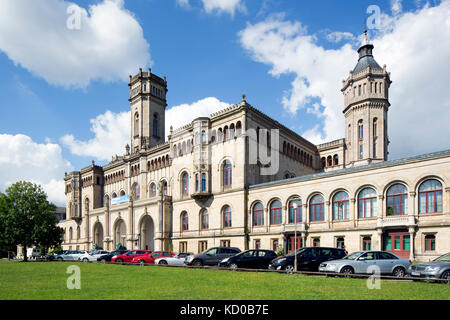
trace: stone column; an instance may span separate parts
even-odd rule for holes
[[[351,198],[350,201],[350,215],[351,225],[354,227],[356,227],[357,220],[355,206],[356,201],[355,198]]]
[[[408,258],[412,261],[414,261],[415,257],[415,248],[414,243],[415,233],[415,229],[414,227],[410,227],[409,229],[410,241],[410,258]]]
[[[89,211],[86,211],[85,218],[85,236],[86,250],[89,250],[90,238],[90,231],[89,233],[90,225],[90,218]]]
[[[267,233],[269,230],[270,223],[269,214],[269,209],[267,206],[264,210],[264,215],[265,215],[264,219],[264,223],[266,231]]]
[[[303,213],[304,217],[303,221],[304,221],[306,225],[309,225],[310,221],[309,217],[308,206],[307,204],[303,204]]]
[[[416,192],[414,191],[410,192],[409,191],[408,204],[408,208],[407,215],[410,216],[416,216],[418,215],[415,209],[415,206]]]
[[[378,246],[377,246],[378,248],[377,249],[381,251],[383,250],[382,244],[383,236],[383,230],[381,229],[377,229]]]
[[[333,219],[331,210],[330,209],[330,201],[325,201],[325,208],[324,219],[326,223],[328,229],[330,229],[331,225]]]
[[[445,214],[445,212],[450,215],[450,187],[446,187],[448,188],[445,188],[445,191],[443,195],[443,211]]]

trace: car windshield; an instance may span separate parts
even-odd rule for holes
[[[445,254],[435,259],[434,261],[437,261],[450,262],[450,253],[446,253],[448,254]]]
[[[299,253],[299,254],[305,251],[305,249],[299,249],[298,248],[297,253]],[[295,252],[293,251],[287,255],[285,256],[294,256],[295,254]]]
[[[350,260],[354,260],[358,258],[362,253],[363,252],[356,252],[354,253],[353,253],[349,255],[348,255],[342,259]]]

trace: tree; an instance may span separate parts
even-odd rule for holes
[[[24,254],[24,260],[27,261],[26,251],[27,247],[39,246],[50,247],[58,246],[62,243],[63,229],[57,226],[56,210],[56,206],[48,202],[46,193],[42,190],[41,186],[28,182],[17,182],[7,189],[4,195],[0,195],[0,243],[19,245],[23,246]]]

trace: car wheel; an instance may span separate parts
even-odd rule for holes
[[[294,266],[292,265],[286,265],[284,268],[285,271],[289,274],[293,274],[294,270]]]
[[[393,270],[393,276],[398,277],[404,277],[406,273],[405,269],[401,267],[398,267]]]
[[[441,276],[441,279],[446,279],[446,281],[442,281],[442,283],[446,284],[450,284],[450,270],[445,271]]]
[[[238,268],[237,264],[235,263],[231,263],[229,267],[230,267],[231,270],[234,270]]]
[[[202,266],[203,264],[201,260],[193,260],[195,261],[191,264],[194,266]]]
[[[105,263],[106,263],[106,259],[101,259],[100,262]]]
[[[349,275],[354,274],[354,271],[352,267],[347,266],[345,267],[341,270],[342,275],[343,274]]]
[[[119,263],[123,262],[123,259],[119,258],[115,260],[117,261],[115,262]]]
[[[84,257],[83,262],[88,262],[88,260],[89,259],[85,258]]]
[[[63,261],[63,258],[60,257],[56,260],[60,261]]]
[[[145,265],[145,261],[144,260],[140,260],[138,261],[140,265]]]
[[[167,265],[168,264],[166,260],[161,260],[161,262],[160,260],[158,264],[163,265]]]

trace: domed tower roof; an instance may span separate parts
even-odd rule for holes
[[[353,73],[357,73],[364,70],[365,70],[369,65],[371,69],[378,69],[383,70],[380,66],[376,61],[373,56],[372,52],[374,47],[373,45],[369,43],[367,35],[367,29],[364,33],[364,42],[362,46],[358,49],[359,57],[359,58],[358,62],[353,71]]]

